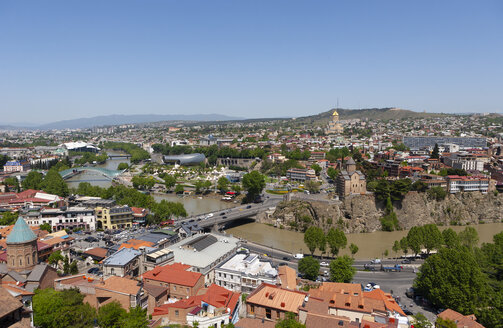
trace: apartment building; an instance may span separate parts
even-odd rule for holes
[[[215,269],[215,283],[218,285],[233,291],[250,293],[264,282],[275,285],[277,281],[278,273],[276,269],[274,269],[269,261],[262,261],[257,254],[237,254],[227,261]]]
[[[139,257],[141,256],[142,252],[138,250],[131,248],[123,248],[106,258],[103,262],[103,271],[105,276],[117,276],[122,277],[127,276],[134,277],[138,276],[139,272],[140,261]]]
[[[316,175],[314,170],[302,169],[293,168],[288,170],[287,169],[286,175],[287,179],[291,181],[303,182],[311,180],[316,180]]]
[[[447,177],[447,185],[448,185],[447,189],[449,193],[465,192],[478,191],[485,193],[489,190],[489,181],[490,179],[486,177],[466,176],[451,175]]]
[[[126,206],[102,207],[100,206],[95,208],[96,217],[97,223],[97,228],[102,229],[118,229],[131,228],[133,224],[133,211],[129,206],[125,205]]]
[[[196,295],[199,290],[204,287],[204,277],[201,273],[188,271],[191,267],[188,265],[178,263],[168,265],[155,267],[153,270],[147,272],[142,275],[143,282],[146,284],[163,287],[168,291],[168,298],[181,299]]]
[[[3,168],[4,172],[25,172],[30,170],[31,169],[31,165],[29,161],[25,160],[18,160],[14,161],[7,161]]]
[[[29,226],[35,226],[47,223],[50,224],[53,231],[57,231],[65,229],[70,229],[79,228],[87,230],[96,230],[96,217],[94,209],[83,207],[62,207],[60,208],[43,208],[36,212],[29,212],[23,217]]]

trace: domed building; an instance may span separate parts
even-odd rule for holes
[[[30,271],[38,264],[38,260],[37,237],[27,224],[24,219],[18,218],[13,229],[6,239],[7,251],[7,266],[9,270],[12,270],[17,272]]]
[[[337,111],[338,110],[334,110],[333,114],[332,112],[332,117],[331,122],[330,120],[327,128],[326,131],[327,134],[341,134],[343,131],[344,130],[340,122],[339,121],[339,115]]]

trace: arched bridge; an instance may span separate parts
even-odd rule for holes
[[[59,172],[63,179],[68,179],[83,171],[94,172],[100,174],[109,179],[112,180],[124,172],[124,170],[113,170],[104,168],[96,167],[74,167],[76,168],[72,168]]]

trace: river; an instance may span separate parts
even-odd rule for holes
[[[303,233],[276,228],[265,224],[253,222],[227,229],[226,232],[235,236],[243,238],[253,242],[280,249],[293,253],[309,253],[308,249],[303,240]],[[408,231],[399,231],[387,232],[379,231],[371,233],[362,233],[346,234],[348,242],[348,246],[352,243],[356,244],[359,248],[358,253],[354,257],[358,259],[365,259],[381,257],[387,248],[390,256],[394,255],[391,249],[395,240],[399,240],[406,235]],[[503,231],[503,223],[490,223],[486,224],[471,225],[478,231],[480,242],[492,242],[493,235]],[[451,226],[451,228],[457,232],[462,230],[467,226]],[[350,255],[348,248],[341,250],[340,255]],[[448,227],[438,227],[442,230]],[[314,253],[319,255],[319,252]]]

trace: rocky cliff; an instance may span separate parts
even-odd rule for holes
[[[311,225],[317,225],[327,230],[331,227],[338,227],[348,233],[371,232],[381,230],[380,218],[384,215],[384,204],[377,202],[372,195],[359,195],[339,201],[330,202],[304,201],[296,200],[280,203],[273,214],[268,217],[264,215],[257,218],[259,222],[274,224],[284,228],[302,231]],[[496,195],[492,193],[484,194],[478,192],[462,193],[449,195],[442,201],[430,200],[426,193],[409,192],[402,201],[393,203],[401,229],[408,229],[414,226],[435,223],[441,225],[462,225],[492,222],[500,222],[503,218],[503,194]]]

